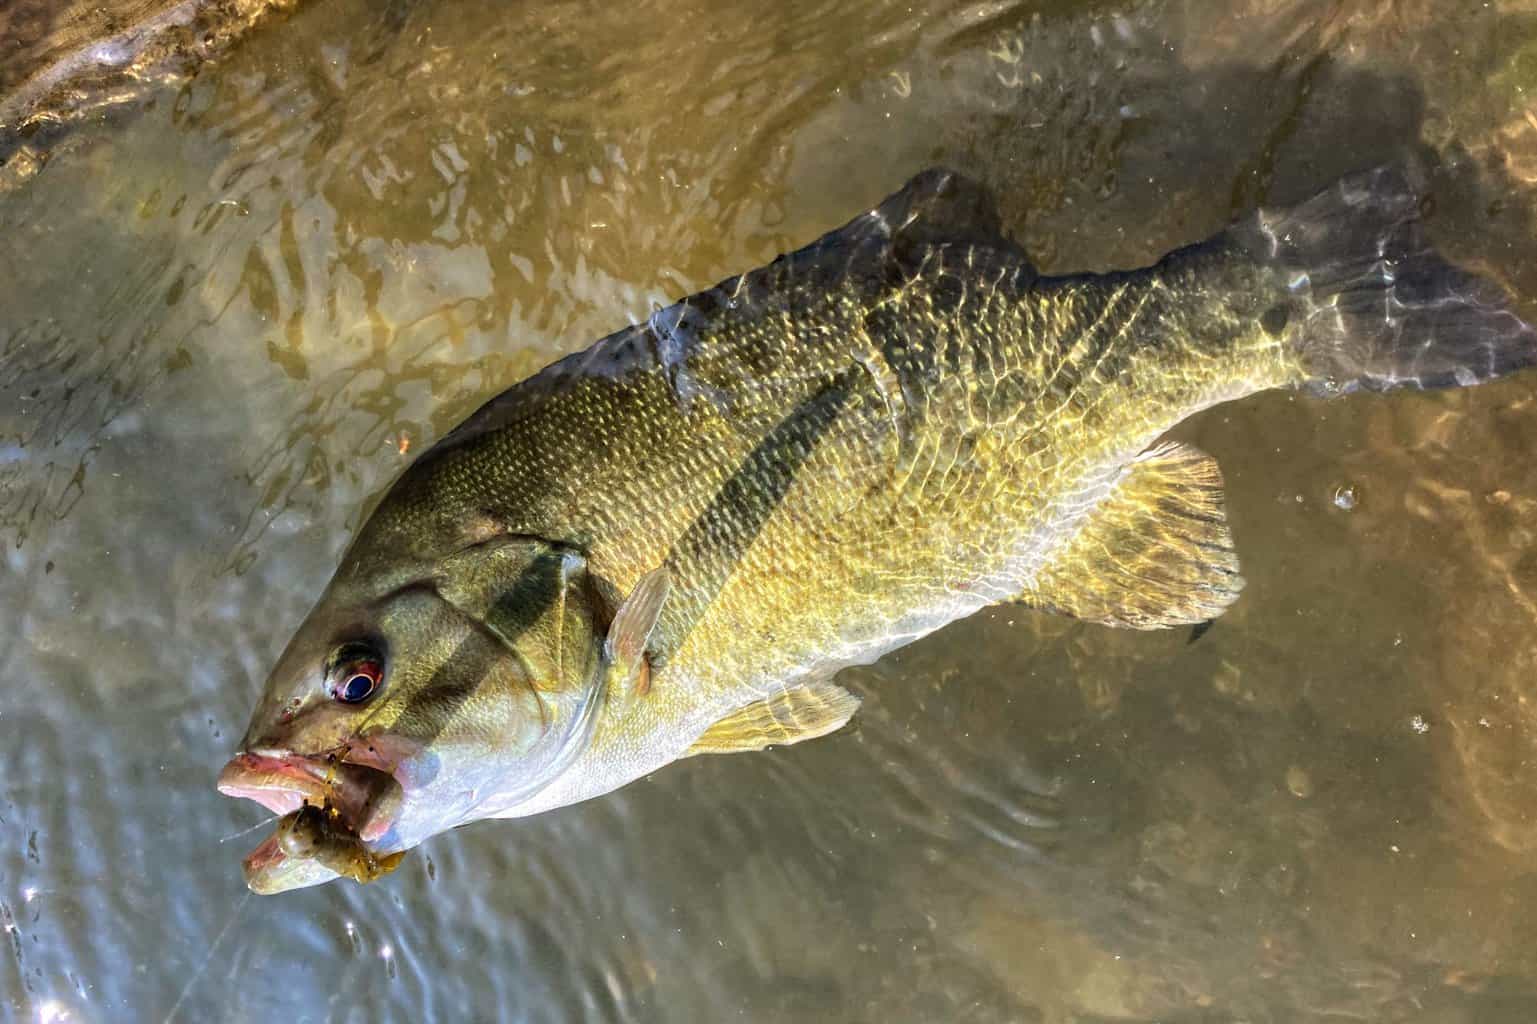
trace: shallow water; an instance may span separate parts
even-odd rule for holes
[[[385,881],[247,897],[238,866],[266,815],[212,790],[271,662],[326,580],[368,497],[489,394],[665,302],[810,240],[936,161],[980,175],[999,191],[1013,230],[1047,272],[1134,266],[1210,233],[1248,203],[1297,199],[1358,166],[1412,157],[1435,171],[1432,229],[1447,250],[1506,281],[1537,316],[1537,113],[1537,4],[1416,2],[1060,3],[519,5],[335,0],[259,30],[223,60],[81,129],[24,185],[0,196],[0,750],[0,1008],[17,1020],[1020,1021],[1529,1021],[1537,1018],[1537,500],[1534,374],[1466,392],[1321,401],[1270,393],[1207,412],[1177,430],[1222,462],[1248,590],[1208,635],[1124,633],[1011,609],[987,611],[842,679],[866,699],[851,730],[788,750],[679,763],[609,797],[530,820],[481,823],[431,841]]]

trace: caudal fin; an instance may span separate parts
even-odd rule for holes
[[[1296,206],[1280,210],[1259,210],[1232,228],[1229,236],[1262,263],[1275,267],[1290,297],[1274,314],[1289,317],[1288,331],[1297,343],[1309,388],[1332,393],[1407,387],[1426,389],[1477,384],[1537,363],[1537,333],[1508,309],[1510,298],[1497,284],[1446,262],[1428,245],[1420,223],[1420,198],[1400,170],[1379,168],[1346,177],[1324,192]]]

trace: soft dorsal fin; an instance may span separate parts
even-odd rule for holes
[[[1041,608],[1108,625],[1147,629],[1202,623],[1215,618],[1235,600],[1244,583],[1223,508],[1222,477],[1215,460],[1192,447],[1171,443],[1149,450],[1132,463],[1111,494],[1092,513],[1077,535],[1060,551],[1021,600]]]
[[[605,658],[620,684],[627,687],[631,679],[640,678],[637,694],[643,695],[649,687],[649,671],[642,671],[646,648],[670,589],[670,572],[665,566],[653,570],[642,577],[616,612],[606,637],[604,648]]]
[[[846,690],[829,682],[819,681],[790,688],[772,697],[748,704],[718,721],[703,733],[688,750],[688,754],[750,752],[776,745],[789,745],[828,734],[843,726],[858,708],[860,700]]]

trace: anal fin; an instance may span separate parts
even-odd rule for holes
[[[1236,599],[1244,583],[1223,507],[1222,475],[1214,459],[1191,447],[1171,443],[1148,450],[1129,466],[1121,481],[1039,576],[1021,600],[1037,607],[1112,626],[1151,629],[1210,622]]]
[[[828,682],[819,681],[790,688],[771,697],[749,704],[722,718],[704,732],[687,751],[688,755],[758,751],[770,746],[792,744],[826,735],[842,727],[859,707],[860,700],[843,688]]]

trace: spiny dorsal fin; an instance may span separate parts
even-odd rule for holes
[[[688,754],[727,753],[757,751],[773,745],[788,745],[825,735],[843,726],[859,706],[859,699],[844,689],[829,682],[814,682],[788,689],[772,697],[746,705],[717,722],[703,733],[689,749]]]
[[[818,241],[811,247],[828,246],[844,251],[874,239],[880,240],[882,249],[901,262],[917,261],[928,248],[945,245],[973,245],[1011,254],[1020,269],[1030,266],[1025,253],[1005,235],[995,198],[986,186],[952,170],[935,167],[919,173],[874,208]]]
[[[935,167],[921,172],[909,180],[902,189],[883,200],[875,210],[885,231],[893,238],[901,237],[915,243],[938,244],[961,242],[994,245],[1012,245],[1005,238],[994,198],[987,188],[974,180],[948,169]]]
[[[1171,443],[1148,450],[1129,466],[1119,484],[1039,576],[1033,589],[1021,599],[1042,608],[1109,625],[1146,629],[1201,623],[1215,618],[1235,600],[1244,583],[1223,508],[1222,477],[1215,460],[1192,447]]]
[[[643,683],[636,689],[641,696],[649,686],[649,671],[641,671],[647,644],[667,597],[670,586],[670,573],[665,566],[651,571],[641,578],[617,611],[608,631],[604,647],[605,657],[621,683],[627,686],[631,679],[638,677]]]

